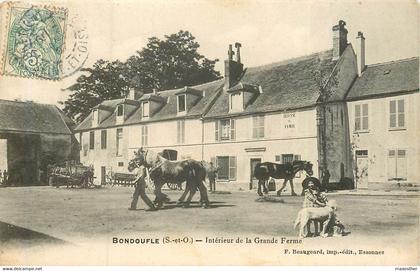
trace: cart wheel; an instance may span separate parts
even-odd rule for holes
[[[168,188],[172,190],[177,190],[178,188],[178,184],[171,183],[167,183]]]

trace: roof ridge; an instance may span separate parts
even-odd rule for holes
[[[0,99],[0,102],[4,101],[5,102],[17,103],[26,104],[33,104],[45,106],[49,106],[56,107],[56,105],[44,103],[42,103],[34,101],[24,101],[14,100]]]
[[[250,69],[265,68],[265,67],[269,68],[273,66],[282,66],[301,61],[308,59],[317,55],[326,54],[331,51],[332,51],[332,49],[328,49],[326,50],[320,51],[304,55],[294,57],[274,62],[264,64],[256,66],[248,67],[246,68]]]
[[[163,93],[171,91],[178,91],[184,89],[186,87],[192,88],[205,86],[205,85],[217,82],[218,81],[220,81],[224,79],[225,78],[221,77],[217,79],[204,83],[197,85],[190,85],[192,86],[187,85],[183,86],[183,87],[167,89],[158,91],[157,93]],[[146,93],[144,94],[148,94],[150,93]]]
[[[64,124],[66,128],[69,133],[72,133],[71,129],[68,127],[67,123],[64,118],[64,112],[60,110],[57,106],[54,106],[54,108],[57,112],[57,113],[59,116],[61,120]]]
[[[412,60],[419,59],[419,56],[413,56],[415,57],[403,58],[405,59],[392,60],[390,61],[377,63],[366,65],[368,67],[374,67],[379,66],[386,65],[390,64],[395,63],[407,62]]]

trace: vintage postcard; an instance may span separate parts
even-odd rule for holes
[[[398,270],[419,266],[420,163],[419,5],[413,0],[279,1],[236,0],[108,1],[22,1],[1,1],[0,8],[0,266],[164,266],[169,265],[194,266],[234,265],[250,266],[391,266]]]

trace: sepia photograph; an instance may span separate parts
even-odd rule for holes
[[[5,270],[19,270],[23,266],[32,266],[34,271],[50,266],[356,266],[387,266],[395,270],[416,270],[420,264],[420,178],[419,3],[412,0],[298,0],[171,0],[90,0],[26,1],[0,1],[0,266]]]

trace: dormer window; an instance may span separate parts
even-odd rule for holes
[[[96,108],[94,111],[93,109],[92,116],[92,125],[95,126],[99,123],[98,119],[99,121],[98,115],[98,111]]]
[[[123,105],[118,105],[117,110],[117,116],[119,117],[124,115],[124,109]]]
[[[143,102],[142,105],[142,117],[146,118],[149,117],[150,108],[149,103],[150,102]]]
[[[185,94],[183,95],[178,95],[177,101],[178,107],[178,113],[182,113],[186,111],[186,96]]]
[[[230,96],[230,111],[242,111],[243,109],[243,102],[242,93],[240,92],[235,92],[237,93],[232,93]]]

